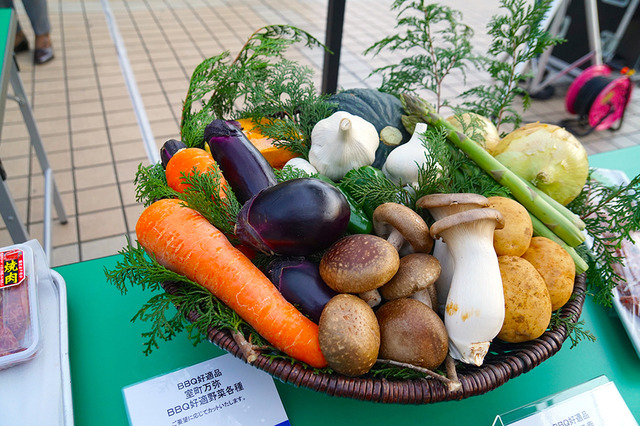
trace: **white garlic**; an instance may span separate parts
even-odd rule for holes
[[[416,186],[418,182],[419,171],[425,164],[430,156],[429,152],[423,143],[423,136],[427,128],[427,123],[417,123],[413,134],[410,140],[394,149],[390,152],[382,168],[383,173],[392,181],[400,186],[410,185],[411,186]]]
[[[378,133],[373,125],[362,118],[343,111],[338,111],[315,124],[311,134],[311,145],[309,155],[309,161],[320,173],[335,181],[342,179],[347,172],[353,169],[372,164],[375,159],[375,153],[380,142]]]

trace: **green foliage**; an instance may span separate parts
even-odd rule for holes
[[[380,173],[372,173],[373,168],[369,167],[358,168],[352,170],[339,182],[339,187],[351,196],[357,205],[364,207],[365,211],[372,213],[376,206],[388,202],[395,202],[411,206],[413,198],[410,192],[398,186],[390,180]]]
[[[139,164],[134,180],[134,184],[136,188],[136,201],[142,203],[146,208],[156,200],[167,198],[176,198],[179,194],[167,185],[165,171],[160,162],[152,165],[146,166]]]
[[[285,25],[271,25],[261,28],[251,35],[236,57],[232,60],[228,51],[205,60],[196,67],[192,75],[183,107],[181,122],[181,139],[188,147],[203,147],[204,128],[214,119],[236,119],[242,116],[274,119],[261,129],[265,135],[278,140],[280,144],[289,146],[292,151],[304,154],[308,149],[310,126],[326,113],[330,106],[324,106],[325,98],[317,94],[312,81],[310,70],[285,59],[283,55],[292,44],[303,42],[307,47],[324,46],[308,33],[298,28]]]
[[[525,0],[501,0],[501,8],[505,10],[505,14],[493,16],[488,26],[488,34],[493,38],[486,57],[483,61],[483,65],[494,80],[491,84],[479,85],[468,90],[461,96],[472,99],[465,102],[464,106],[471,111],[493,119],[498,129],[505,123],[511,123],[518,128],[522,119],[514,105],[517,97],[523,96],[523,109],[526,110],[530,104],[528,93],[522,88],[518,86],[519,82],[527,77],[522,71],[527,63],[541,54],[548,48],[558,43],[560,39],[552,36],[545,30],[541,28],[541,24],[551,5],[551,0],[542,0],[532,3]]]
[[[187,175],[183,175],[183,181],[190,186],[180,195],[180,199],[184,201],[186,205],[202,214],[208,221],[232,240],[236,219],[241,206],[231,189],[229,185],[221,185],[222,175],[219,170],[212,170],[202,173],[195,168]],[[220,192],[222,186],[222,197]]]
[[[182,173],[182,182],[191,185],[182,194],[168,187],[164,170],[161,163],[145,166],[139,165],[134,182],[136,186],[136,200],[148,206],[158,199],[171,198],[182,200],[185,204],[202,214],[211,223],[222,232],[229,236],[233,235],[233,229],[237,215],[241,207],[234,194],[228,185],[223,187],[222,196],[220,191],[222,178],[221,172],[217,169],[211,169],[205,172],[201,172],[194,167],[188,174]]]
[[[419,188],[416,193],[416,199],[428,194],[435,193],[477,193],[487,197],[494,196],[509,196],[510,192],[507,188],[499,184],[472,160],[460,150],[447,140],[447,130],[429,126],[424,135],[423,141],[431,156],[425,167],[421,169],[418,182]],[[443,170],[448,171],[443,174]]]
[[[584,329],[585,324],[584,320],[576,321],[577,314],[573,313],[567,316],[561,316],[558,310],[551,315],[550,328],[557,329],[562,326],[566,327],[567,332],[567,336],[571,342],[570,349],[574,348],[578,343],[584,339],[592,342],[596,342],[596,337],[588,330]]]
[[[274,169],[274,173],[278,182],[282,182],[295,179],[313,177],[304,171],[290,166],[286,166],[281,169]]]
[[[327,102],[327,95],[318,95],[316,89],[312,82],[313,71],[307,67],[301,67],[293,61],[284,60],[273,66],[270,73],[266,75],[260,85],[253,87],[251,92],[247,93],[245,99],[247,106],[243,111],[239,112],[239,116],[252,118],[261,133],[273,139],[275,146],[284,147],[306,159],[310,148],[311,132],[317,122],[331,115],[333,108],[331,104]]]
[[[372,74],[381,74],[384,79],[379,90],[390,93],[415,92],[421,89],[425,89],[436,94],[436,104],[437,111],[446,101],[442,96],[442,83],[455,70],[462,72],[463,77],[468,66],[474,64],[477,60],[472,51],[473,30],[462,22],[462,13],[447,6],[438,4],[428,4],[423,0],[396,0],[392,6],[392,10],[398,10],[396,28],[398,33],[380,40],[365,50],[365,54],[372,53],[376,55],[385,49],[392,53],[399,51],[402,58],[399,62],[375,69]]]
[[[615,265],[624,265],[624,260],[617,251],[620,247],[623,240],[632,240],[630,233],[640,229],[640,210],[637,204],[637,195],[640,190],[640,175],[631,180],[629,184],[621,186],[608,186],[595,179],[591,170],[585,189],[568,207],[582,218],[593,241],[590,251],[582,248],[581,253],[585,255],[589,267],[587,274],[587,283],[594,294],[594,300],[606,306],[611,306],[612,298],[612,289],[619,283],[624,282],[624,278],[616,272]]]
[[[194,345],[204,340],[209,326],[251,334],[252,341],[263,342],[262,338],[256,333],[232,310],[217,299],[206,289],[177,273],[171,271],[158,263],[155,258],[149,257],[143,247],[137,242],[135,246],[130,243],[118,253],[123,257],[112,270],[105,269],[106,280],[117,288],[125,295],[130,287],[137,286],[144,290],[155,293],[132,318],[132,322],[138,320],[150,323],[151,329],[141,335],[144,339],[144,352],[146,356],[159,347],[159,341],[170,341],[177,333],[186,330]],[[164,292],[161,283],[170,283],[176,288],[172,293]],[[188,313],[197,313],[198,319],[192,322],[187,320]]]

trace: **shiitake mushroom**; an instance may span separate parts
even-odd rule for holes
[[[386,302],[375,312],[380,328],[380,344],[379,357],[418,366],[429,369],[435,369],[443,363],[448,352],[448,335],[444,323],[434,311],[422,302],[409,298],[403,298]]]
[[[319,341],[321,350],[328,364],[335,372],[349,376],[357,376],[367,373],[376,361],[380,345],[380,331],[377,319],[371,307],[359,297],[349,294],[339,294],[331,299],[325,306],[322,312],[319,323]]]

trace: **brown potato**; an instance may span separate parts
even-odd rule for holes
[[[548,327],[552,313],[549,293],[542,277],[531,263],[521,257],[507,255],[498,257],[505,299],[505,318],[502,328],[497,337],[502,340],[513,343],[522,342],[535,339],[541,336]]]
[[[527,260],[536,268],[543,278],[547,286],[551,299],[553,312],[565,304],[569,299],[573,291],[576,271],[574,262],[570,255],[557,243],[545,237],[533,237],[529,247],[522,257]]]
[[[498,256],[505,255],[522,256],[529,246],[533,233],[533,227],[531,218],[525,207],[518,202],[510,198],[496,196],[488,198],[490,208],[496,209],[502,213],[504,220],[504,227],[501,229],[496,229],[494,233],[494,247]]]

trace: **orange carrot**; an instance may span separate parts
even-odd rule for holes
[[[137,223],[136,230],[138,241],[147,251],[153,253],[159,263],[171,270],[185,276],[204,287],[234,311],[276,348],[296,359],[318,368],[326,367],[327,363],[320,349],[318,335],[318,326],[302,314],[284,298],[264,274],[243,254],[231,245],[227,238],[196,211],[182,206],[178,200],[163,199],[154,203],[144,210]]]
[[[168,186],[177,191],[183,194],[190,185],[184,182],[184,176],[188,176],[192,171],[194,167],[201,173],[209,171],[218,171],[221,177],[222,174],[217,164],[211,154],[202,149],[196,148],[185,148],[173,155],[167,164],[165,174]],[[220,195],[221,199],[226,198],[222,189],[227,183],[222,176]]]

